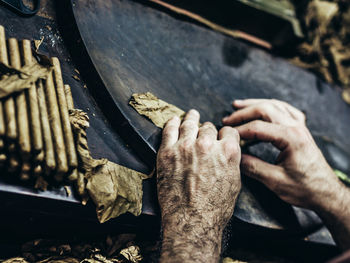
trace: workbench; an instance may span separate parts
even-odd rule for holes
[[[119,112],[106,116],[105,105],[103,110],[99,107],[101,100],[111,100],[102,93],[98,95],[94,90],[103,85],[101,79],[95,77],[97,74],[83,45],[75,24],[69,1],[42,1],[42,7],[36,16],[24,18],[17,15],[0,5],[0,24],[4,26],[8,37],[15,37],[19,39],[44,39],[40,50],[51,56],[57,56],[61,61],[64,81],[71,86],[73,96],[75,100],[76,107],[87,112],[90,118],[90,127],[87,132],[90,149],[94,158],[107,158],[112,161],[144,173],[150,173],[153,168],[146,164],[135,151],[128,144],[120,133],[123,128],[127,129],[127,124]],[[101,225],[97,222],[93,204],[88,204],[85,208],[81,205],[79,199],[74,195],[68,197],[63,187],[47,192],[34,192],[24,185],[12,187],[13,182],[0,182],[2,211],[6,213],[0,220],[0,231],[6,234],[1,237],[0,248],[10,240],[17,244],[21,240],[25,240],[39,236],[46,236],[51,237],[81,234],[88,226],[90,231],[84,235],[94,235],[113,232],[134,231],[138,233],[148,234],[153,238],[159,237],[159,219],[157,215],[157,203],[154,178],[144,181],[144,208],[140,217],[136,218],[130,215],[125,215],[111,222]],[[267,250],[280,255],[296,256],[300,259],[310,262],[315,262],[333,256],[337,251],[333,244],[323,244],[316,242],[323,239],[322,235],[329,235],[328,231],[322,231],[308,237],[315,242],[308,242],[292,236],[287,237],[278,232],[269,232],[257,226],[255,230],[249,226],[233,219],[229,227],[233,234],[227,235],[225,239],[226,247],[246,247],[250,249]],[[27,194],[18,198],[18,189]],[[252,244],[251,239],[257,240]],[[110,105],[112,101],[105,104]]]

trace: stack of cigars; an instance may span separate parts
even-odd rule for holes
[[[44,180],[50,182],[76,181],[78,176],[78,157],[73,133],[69,117],[69,110],[74,108],[70,87],[63,82],[59,59],[54,57],[50,59],[52,69],[46,78],[37,80],[29,88],[0,99],[0,175],[15,175],[23,181],[31,181]],[[13,38],[6,40],[4,27],[0,26],[0,62],[15,69],[20,69],[33,63],[34,59],[30,40],[19,41]],[[0,79],[4,77],[0,75]]]

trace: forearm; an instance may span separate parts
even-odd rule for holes
[[[322,219],[330,231],[334,239],[338,245],[342,250],[350,249],[350,190],[345,186],[339,182],[339,184],[332,192],[328,197],[320,206],[316,211]]]
[[[199,223],[194,222],[181,222],[175,225],[172,224],[164,225],[161,255],[160,263],[171,262],[219,262],[221,250],[222,231],[220,227],[207,226],[205,220]]]

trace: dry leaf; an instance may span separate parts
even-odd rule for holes
[[[140,253],[140,248],[137,246],[131,246],[129,247],[124,249],[119,253],[123,256],[129,261],[133,262],[134,263],[140,262],[142,259],[142,257]]]
[[[179,116],[182,119],[185,114],[185,112],[177,107],[164,101],[157,98],[156,96],[149,92],[145,93],[137,93],[133,94],[131,99],[129,103],[139,114],[145,116],[151,120],[157,127],[162,128],[164,127],[168,120],[175,116]]]
[[[114,218],[124,213],[129,212],[137,216],[141,214],[142,202],[142,180],[147,178],[149,176],[111,162],[107,160],[107,163],[100,165],[96,167],[86,174],[87,183],[86,188],[90,197],[96,205],[96,210],[98,219],[102,223],[112,218]]]
[[[27,263],[29,262],[24,259],[25,258],[19,257],[14,257],[16,258],[11,258],[4,261],[1,262],[3,263]]]
[[[77,184],[78,191],[84,200],[87,193],[95,204],[98,220],[102,223],[123,213],[130,212],[136,216],[140,215],[142,207],[142,180],[148,178],[148,176],[133,170],[114,163],[104,159],[97,160],[92,158],[88,148],[86,133],[86,129],[89,125],[89,119],[86,113],[80,110],[75,109],[70,111],[70,119],[74,133],[75,133],[77,149],[81,164]]]
[[[32,62],[34,63],[26,65],[19,70],[17,70],[0,62],[0,72],[4,75],[0,81],[0,98],[3,98],[15,92],[19,92],[26,89],[30,88],[37,80],[42,79],[46,79],[48,75],[52,72],[52,67],[48,65],[42,65],[35,61]]]
[[[222,262],[223,263],[248,263],[246,261],[234,260],[231,258],[227,257],[223,259]]]

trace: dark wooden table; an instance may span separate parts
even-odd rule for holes
[[[152,168],[145,164],[142,147],[135,151],[125,142],[126,134],[130,131],[130,124],[121,112],[115,111],[113,99],[103,87],[105,83],[99,78],[85,49],[74,23],[69,1],[46,1],[42,2],[42,7],[38,15],[30,18],[21,18],[0,5],[0,24],[6,27],[7,37],[35,39],[45,38],[41,49],[52,56],[60,57],[65,83],[70,84],[77,107],[89,112],[90,124],[88,131],[88,139],[91,151],[95,158],[107,158],[115,162],[146,173]],[[159,219],[153,216],[157,211],[154,184],[151,179],[144,184],[144,203],[143,216],[137,219],[127,215],[101,226],[97,224],[93,205],[83,208],[75,197],[67,197],[64,189],[56,189],[47,193],[34,191],[26,187],[0,182],[0,190],[1,210],[6,212],[1,221],[0,228],[3,232],[16,232],[19,239],[45,235],[65,235],[69,232],[74,233],[84,231],[87,225],[95,229],[94,233],[101,232],[121,231],[119,226],[136,229],[136,231],[144,231],[146,224],[150,233],[158,233]],[[268,60],[268,64],[259,64],[260,71],[255,72],[253,68],[245,72],[236,72],[250,81],[248,85],[254,85],[253,73],[264,74],[264,67],[269,71],[282,70],[282,75],[273,79],[263,78],[257,88],[264,97],[271,97],[269,91],[260,88],[279,80],[283,82],[290,72],[278,66],[286,64],[281,60],[271,58],[263,52],[223,37],[218,48],[222,48],[223,59],[229,72],[256,57]],[[279,245],[283,246],[285,252],[292,245],[296,250],[309,249],[312,245],[290,235],[287,237],[279,232],[269,231],[258,226],[254,227],[234,220],[230,226],[236,235],[225,240],[237,245],[257,247],[262,240],[267,247],[275,248]],[[312,95],[308,100],[293,101],[293,98],[301,98],[307,89],[283,91],[283,85],[275,88],[282,90],[275,97],[280,98],[291,95],[290,101],[304,109],[308,106],[320,105],[321,112],[327,112],[326,98],[337,99],[338,95],[328,86],[310,74],[292,66],[293,85],[302,85],[302,79],[298,79],[299,75],[306,76]],[[141,124],[149,128],[145,130],[154,150],[156,144],[152,135],[160,133],[138,116]],[[192,105],[180,102],[170,94],[163,92],[159,96],[188,110]],[[319,259],[334,254],[334,248],[321,245],[323,253],[318,254]],[[327,232],[318,232],[310,237],[310,240],[322,241]],[[221,110],[217,116],[206,114],[204,108],[199,107],[207,121],[226,113]],[[327,123],[311,115],[314,120],[310,127],[318,131],[314,123],[321,121],[323,129],[327,130]],[[196,79],[194,85],[204,86],[199,92],[210,91],[210,87],[205,87],[204,80]],[[137,71],[151,75],[152,68],[144,68],[141,63]],[[272,228],[278,229],[283,218],[272,219]],[[133,12],[130,8],[121,14],[123,21],[128,19],[128,12]],[[134,145],[143,145],[143,137],[134,139]],[[215,34],[202,28],[196,33]],[[233,84],[245,87],[241,80],[235,83],[231,80]],[[248,92],[243,97],[252,97],[255,92]],[[344,136],[344,131],[336,130],[337,135]],[[189,39],[185,44],[191,49],[192,44]],[[323,100],[318,101],[313,95],[322,96]],[[328,124],[334,125],[334,119],[329,119]],[[141,4],[131,1],[138,9]],[[207,43],[209,47],[216,48],[214,44]],[[139,88],[133,91],[147,91]],[[76,73],[75,68],[79,69],[80,75]],[[74,79],[77,74],[81,81]],[[231,109],[225,106],[225,112]],[[120,51],[116,56],[123,56]],[[147,21],[152,24],[155,19]],[[183,28],[192,27],[187,24]],[[223,76],[216,78],[221,81]],[[282,236],[285,242],[280,242]],[[251,240],[257,241],[252,245]],[[146,22],[143,26],[149,27]],[[198,56],[199,62],[202,56]],[[338,104],[335,108],[340,109]]]

